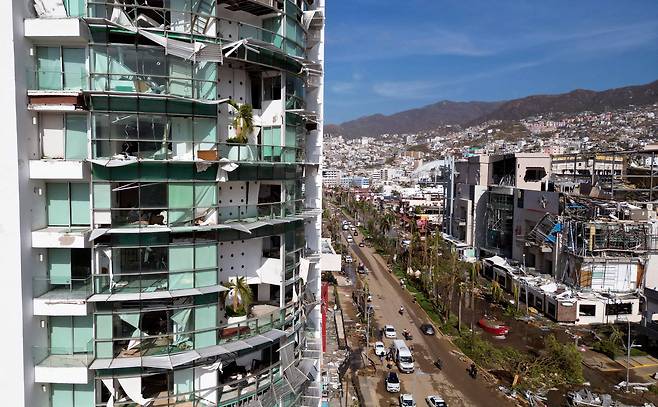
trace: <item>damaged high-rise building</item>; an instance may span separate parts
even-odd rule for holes
[[[6,0],[1,7],[5,29],[2,70],[3,98],[2,200],[0,301],[5,317],[1,342],[9,353],[2,363],[4,404],[14,406],[93,407],[106,406],[320,406],[321,321],[319,259],[321,219],[321,159],[323,114],[324,0]]]

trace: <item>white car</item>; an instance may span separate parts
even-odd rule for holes
[[[374,346],[374,352],[376,356],[385,356],[386,354],[386,349],[384,343],[380,341],[377,341]]]
[[[416,404],[411,394],[401,394],[399,398],[399,406],[402,407],[416,407]]]
[[[396,331],[394,327],[391,325],[385,325],[384,330],[384,334],[386,338],[390,338],[393,339],[397,337]]]
[[[448,406],[444,399],[437,395],[431,395],[426,398],[427,404],[431,407],[446,407]]]
[[[352,263],[353,261],[352,257],[350,256],[352,255],[347,255],[345,258],[345,262],[348,263]]]
[[[400,381],[398,375],[394,372],[388,372],[388,373],[385,379],[386,386],[386,390],[389,392],[399,392],[400,390]]]

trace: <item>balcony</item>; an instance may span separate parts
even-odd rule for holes
[[[281,383],[283,379],[281,364],[277,362],[262,368],[255,368],[235,369],[225,366],[222,373],[213,372],[215,377],[203,383],[203,388],[188,392],[182,391],[170,391],[170,382],[174,381],[171,376],[167,379],[163,376],[161,381],[152,380],[142,387],[143,397],[148,398],[150,406],[178,406],[183,407],[212,405],[213,406],[232,406],[251,397],[264,393],[273,385]],[[125,401],[117,397],[112,404],[116,407],[134,407],[137,403],[132,400]],[[102,400],[104,406],[106,400]]]
[[[89,238],[91,231],[90,227],[67,227],[49,226],[32,232],[32,248],[91,248]]]
[[[277,0],[219,0],[219,5],[226,5],[226,9],[233,11],[243,11],[258,16],[269,14],[278,13],[280,12]]]
[[[37,42],[49,41],[60,44],[73,45],[86,45],[88,41],[88,31],[82,21],[76,18],[29,18],[24,20],[24,29],[25,37]]]
[[[222,225],[241,222],[246,224],[275,219],[282,219],[304,214],[303,209],[303,199],[288,202],[266,203],[251,205],[235,205],[231,206],[215,205],[201,208],[197,207],[176,208],[168,207],[132,208],[111,208],[109,212],[109,225],[116,233],[120,229],[147,229],[167,231],[183,228],[195,227],[211,229],[220,229]],[[106,224],[105,216],[108,210],[97,210],[94,219],[95,224]]]
[[[30,179],[39,180],[78,180],[89,181],[91,172],[89,164],[81,160],[42,159],[42,160],[29,160]]]
[[[88,367],[93,359],[93,355],[91,351],[94,341],[90,341],[85,349],[74,352],[69,349],[50,347],[33,347],[32,351],[35,365],[35,383],[41,383],[87,384],[89,380],[89,374]]]
[[[305,54],[304,37],[301,38],[301,43],[296,39],[287,38],[275,32],[260,27],[229,19],[219,18],[219,29],[220,35],[224,41],[229,42],[239,40],[247,40],[250,44],[289,56],[299,58],[303,58]]]
[[[170,140],[166,139],[156,140],[146,140],[125,138],[107,139],[96,138],[92,140],[94,162],[100,165],[112,165],[122,163],[127,165],[139,161],[164,161],[197,162],[201,161],[225,163],[229,162],[246,163],[261,163],[265,164],[278,163],[304,163],[304,147],[290,147],[279,145],[251,144],[196,142],[189,140]]]
[[[51,94],[56,95],[60,94],[64,96],[81,94],[82,90],[88,89],[89,76],[83,67],[78,69],[62,70],[45,69],[27,70],[27,83],[28,95],[37,94]]]
[[[182,272],[172,272],[166,271],[158,273],[154,272],[144,273],[125,273],[110,275],[93,275],[95,294],[89,298],[89,302],[112,301],[122,301],[148,299],[183,297],[226,291],[226,288],[217,283],[217,268],[208,270],[194,270]]]
[[[87,315],[89,311],[87,300],[91,294],[91,277],[80,279],[68,279],[68,281],[62,281],[62,279],[43,277],[35,277],[33,281],[33,290],[34,294],[33,305],[33,315],[53,316],[64,315],[78,316]]]
[[[93,369],[121,368],[130,367],[153,367],[169,369],[199,359],[227,354],[250,349],[266,343],[273,343],[285,335],[284,330],[298,319],[300,309],[293,304],[284,308],[239,322],[226,324],[216,328],[195,330],[162,335],[146,335],[138,329],[140,335],[108,339],[96,339],[94,344],[96,358],[89,368]]]

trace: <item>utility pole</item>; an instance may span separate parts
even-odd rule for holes
[[[627,350],[627,356],[626,377],[626,391],[628,394],[629,390],[629,386],[630,368],[630,357],[632,344],[631,343],[631,326],[630,319],[628,319],[628,329]]]
[[[366,354],[367,354],[369,346],[370,328],[370,310],[367,308],[369,308],[366,304],[365,309],[366,307],[367,321],[366,341]]]

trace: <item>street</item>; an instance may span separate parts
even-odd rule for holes
[[[405,328],[413,335],[413,339],[407,342],[412,348],[415,361],[415,371],[411,374],[399,374],[401,382],[401,393],[412,393],[418,405],[426,405],[424,399],[430,395],[441,395],[450,406],[468,406],[515,405],[488,383],[485,375],[480,375],[474,380],[467,373],[469,363],[449,341],[441,336],[424,336],[419,329],[421,324],[431,322],[422,309],[412,301],[411,295],[401,287],[396,278],[389,273],[385,263],[371,248],[357,246],[362,239],[360,233],[349,247],[355,258],[355,262],[363,263],[370,271],[366,277],[374,308],[374,323],[377,332],[386,324],[392,325],[397,329],[398,339],[402,339],[402,332]],[[384,379],[387,368],[385,363],[381,364],[371,348],[374,342],[379,339],[377,335],[369,340],[368,356],[377,363],[377,372],[373,378],[367,378],[368,386],[362,386],[361,391],[370,393],[366,399],[375,400],[381,405],[397,405],[397,394],[390,394],[385,391]],[[443,363],[443,369],[439,370],[432,364],[439,357]],[[387,349],[392,344],[392,339],[383,339]],[[401,317],[398,311],[401,304],[406,310]],[[397,371],[397,367],[392,368]]]

